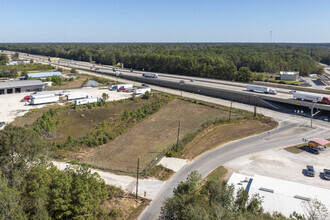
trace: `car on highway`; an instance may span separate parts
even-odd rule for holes
[[[195,80],[191,79],[190,78],[190,82],[195,82]]]
[[[99,68],[95,68],[95,70],[99,70]]]
[[[309,165],[306,166],[307,175],[313,177],[315,176],[315,171],[313,166]]]
[[[179,83],[181,83],[181,84],[186,82],[184,80],[180,80]]]
[[[306,151],[311,153],[314,154],[318,155],[319,153],[319,149],[314,148],[310,147],[309,146],[306,150]]]
[[[324,178],[328,180],[330,180],[330,169],[324,169]]]
[[[328,121],[328,117],[324,117],[323,121],[324,119],[324,121]]]
[[[147,84],[142,84],[143,87],[151,87]]]

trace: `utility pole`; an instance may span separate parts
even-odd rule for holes
[[[231,119],[231,115],[232,107],[233,99],[231,99],[231,102],[229,114],[229,121]]]
[[[179,138],[181,125],[181,122],[179,121],[178,129],[177,142],[177,146],[179,143]]]
[[[138,157],[137,170],[137,175],[136,188],[136,199],[138,199],[138,185],[139,171],[139,159]]]
[[[256,104],[256,95],[254,95],[254,117],[256,117],[256,116],[257,112],[256,114],[257,109]]]

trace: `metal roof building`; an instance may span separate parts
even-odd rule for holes
[[[23,77],[24,78],[36,78],[43,79],[47,77],[58,76],[62,77],[62,73],[60,72],[42,72],[40,73],[30,73]]]
[[[231,177],[228,182],[228,184],[234,184],[236,190],[241,187],[247,190],[250,196],[257,193],[259,194],[263,201],[262,205],[266,213],[267,212],[279,212],[288,217],[295,211],[300,214],[305,214],[305,211],[303,207],[303,202],[307,202],[312,199],[316,198],[320,201],[329,209],[330,207],[330,190],[313,186],[285,180],[258,175],[254,175],[253,177],[241,174],[233,173]]]
[[[298,80],[299,76],[299,72],[292,72],[284,71],[280,71],[280,79],[283,80],[294,81]]]
[[[0,94],[7,94],[25,92],[36,91],[40,91],[43,89],[44,85],[44,84],[42,81],[38,80],[9,80],[11,81],[0,82]]]

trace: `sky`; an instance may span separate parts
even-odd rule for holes
[[[51,0],[0,0],[0,42],[138,42],[260,42],[317,43],[330,43],[330,0],[324,0],[194,0]]]

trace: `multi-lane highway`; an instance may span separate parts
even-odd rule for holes
[[[313,104],[316,109],[330,111],[330,105],[301,101],[293,99],[293,95],[288,92],[292,89],[280,88],[276,88],[279,94],[275,95],[261,93],[249,92],[246,88],[247,84],[245,83],[234,82],[196,77],[184,76],[178,75],[157,73],[160,77],[156,79],[146,78],[142,76],[143,71],[131,71],[127,69],[117,69],[122,73],[120,77],[141,82],[146,82],[161,86],[193,92],[200,92],[201,94],[210,95],[214,94],[214,96],[221,98],[233,99],[240,102],[252,104],[253,100],[257,97],[260,100],[283,103],[291,105],[297,105],[307,107],[311,107]],[[113,66],[93,64],[88,62],[76,61],[61,59],[49,62],[47,57],[34,55],[21,54],[22,58],[30,59],[33,58],[39,62],[48,63],[55,65],[64,66],[72,68],[95,71],[101,73],[115,75],[117,74],[113,70]],[[330,96],[326,91],[312,90],[317,94],[323,96]],[[234,95],[229,97],[227,93],[233,93]],[[277,106],[268,102],[270,106],[275,107]],[[185,81],[184,84],[180,83],[181,79]],[[211,90],[206,92],[205,91],[211,89]],[[217,95],[215,91],[218,91]]]

